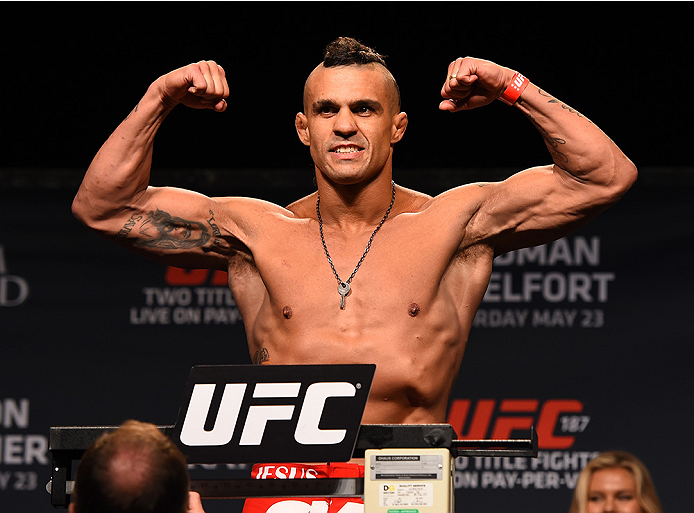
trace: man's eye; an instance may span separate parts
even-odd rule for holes
[[[338,110],[334,105],[325,104],[327,105],[322,105],[318,107],[317,107],[316,111],[318,115],[331,115],[335,114]]]
[[[361,114],[369,114],[373,112],[373,110],[371,107],[365,106],[364,106],[357,107],[356,112],[356,113]]]

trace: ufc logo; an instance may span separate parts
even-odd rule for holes
[[[583,405],[580,401],[571,399],[550,399],[541,404],[538,399],[502,399],[497,406],[497,401],[493,399],[482,399],[477,401],[473,411],[471,399],[454,399],[451,404],[448,414],[447,421],[453,428],[461,439],[483,439],[489,437],[493,439],[509,439],[515,430],[526,430],[535,425],[538,438],[538,448],[543,449],[568,449],[575,444],[575,434],[582,432],[587,427],[590,417],[583,414]],[[464,429],[465,425],[469,426],[466,433]]]
[[[355,397],[357,387],[347,382],[315,382],[308,387],[302,405],[292,404],[253,404],[249,406],[245,418],[241,418],[242,406],[248,383],[225,383],[224,389],[215,424],[212,430],[206,431],[204,427],[210,408],[216,384],[195,384],[191,396],[181,430],[180,439],[181,443],[187,446],[224,446],[230,442],[238,426],[243,426],[239,442],[239,446],[252,446],[261,444],[267,423],[271,421],[289,421],[294,417],[295,407],[301,406],[294,432],[294,438],[297,443],[304,445],[326,445],[339,444],[345,437],[346,429],[320,429],[319,426],[326,400],[331,397]],[[256,383],[251,398],[298,398],[302,383],[296,382]]]
[[[521,89],[520,88],[523,84],[525,79],[522,75],[518,74],[510,85],[517,90]]]

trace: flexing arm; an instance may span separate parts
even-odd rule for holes
[[[212,244],[223,244],[218,222],[215,218],[216,202],[202,195],[178,189],[149,187],[149,181],[154,138],[163,121],[178,103],[194,108],[224,111],[229,90],[223,69],[212,61],[202,61],[181,68],[161,77],[151,84],[141,101],[105,142],[93,160],[74,199],[72,208],[75,216],[95,231],[124,245],[154,256],[165,255],[172,252],[184,257],[202,256]]]
[[[522,247],[540,244],[560,237],[581,225],[618,200],[631,186],[636,178],[636,168],[614,143],[595,125],[587,118],[530,83],[515,104],[515,108],[524,113],[540,132],[552,156],[553,165],[537,167],[515,174],[505,181],[488,185],[480,196],[480,207],[469,227],[471,236],[478,240],[487,240],[494,246],[497,254]],[[510,84],[515,72],[487,61],[465,58],[454,61],[449,67],[449,75],[442,89],[441,109],[452,111],[468,110],[488,104],[500,97]]]

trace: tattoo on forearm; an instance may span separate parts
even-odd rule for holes
[[[129,119],[129,118],[131,115],[139,110],[139,102],[132,111],[126,116],[125,120]]]
[[[261,350],[255,352],[255,353],[252,359],[252,363],[255,364],[260,364],[266,361],[269,361],[269,353],[267,349],[266,348],[262,348]]]
[[[202,223],[172,216],[168,213],[158,209],[148,212],[138,231],[139,237],[135,242],[135,246],[165,249],[188,249],[206,245],[210,238],[207,227]],[[133,216],[119,233],[127,231],[124,236],[131,230],[136,221]]]
[[[575,114],[579,117],[588,120],[589,122],[591,121],[579,112],[571,107],[553,97],[541,89],[537,89],[539,94],[544,97],[549,98],[548,103],[550,104],[554,103],[560,105],[562,109],[568,110],[570,113]]]
[[[133,228],[138,222],[142,220],[143,216],[134,213],[117,234],[118,237],[122,238],[126,238],[131,232]]]
[[[218,226],[215,220],[213,211],[209,210],[210,217],[207,222],[212,230],[212,234],[214,238],[212,242],[214,245],[221,246],[223,242],[221,238],[221,231]],[[204,251],[208,251],[211,249],[203,248]]]
[[[557,137],[553,137],[529,114],[527,114],[528,119],[534,124],[542,136],[550,152],[556,156],[555,158],[561,159],[563,162],[568,163],[569,159],[567,155],[559,150],[560,146],[568,143],[565,139]]]

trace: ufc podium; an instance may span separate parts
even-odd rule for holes
[[[233,479],[191,480],[191,488],[205,498],[232,499],[267,497],[363,497],[366,513],[405,511],[421,513],[450,513],[453,509],[453,462],[457,456],[537,456],[537,438],[533,428],[527,439],[493,440],[459,440],[449,424],[385,425],[360,424],[375,370],[375,365],[306,365],[284,366],[221,365],[217,366],[196,366],[191,369],[176,423],[157,427],[181,449],[189,464],[273,463],[331,461],[339,462],[357,458],[365,458],[365,478],[287,479]],[[118,426],[50,427],[49,448],[52,458],[52,475],[47,487],[54,508],[68,507],[74,483],[72,476],[73,464],[98,437]]]

